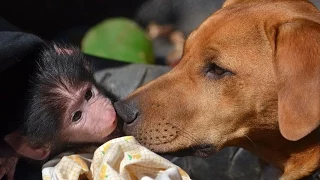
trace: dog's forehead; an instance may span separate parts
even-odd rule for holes
[[[263,28],[263,23],[254,15],[250,14],[249,10],[246,11],[241,9],[237,10],[233,9],[221,9],[205,20],[188,38],[186,42],[185,47],[188,51],[188,48],[194,48],[195,46],[208,47],[208,49],[214,49],[220,46],[224,46],[230,47],[237,44],[242,43],[248,43],[249,38],[251,38],[253,33],[258,33],[259,28]],[[220,48],[226,49],[225,47]]]
[[[305,3],[307,2],[287,3],[270,2],[266,3],[260,3],[244,4],[228,8],[222,8],[208,18],[189,36],[186,42],[184,51],[185,57],[193,57],[193,61],[199,61],[203,60],[204,56],[216,54],[210,52],[212,49],[223,57],[219,59],[231,65],[239,65],[239,63],[234,63],[234,61],[245,60],[250,60],[252,66],[260,66],[262,63],[271,65],[272,55],[273,51],[271,45],[275,41],[268,36],[269,31],[276,26],[296,18],[302,17],[301,14],[310,12],[305,9],[301,9],[299,3]],[[242,67],[235,67],[235,69],[244,68]],[[311,5],[307,6],[312,9]]]
[[[261,62],[261,60],[268,60],[267,58],[272,56],[270,45],[264,32],[264,27],[263,22],[259,21],[256,16],[249,16],[250,12],[238,13],[241,11],[234,12],[227,10],[223,10],[211,16],[187,39],[185,49],[185,57],[192,57],[192,61],[207,61],[212,59],[216,62],[220,61],[219,64],[231,70],[243,69],[242,64],[236,63],[234,61],[252,60],[252,63],[246,65],[246,66],[255,65],[253,62]]]
[[[306,1],[298,1],[290,1],[286,2],[276,1],[259,1],[257,2],[253,1],[250,3],[243,3],[230,7],[222,8],[214,13],[205,20],[188,38],[186,42],[186,47],[188,47],[190,43],[189,42],[191,39],[194,44],[194,39],[201,41],[208,40],[210,37],[215,36],[218,38],[225,38],[229,37],[231,38],[235,38],[235,34],[240,39],[238,31],[246,32],[250,31],[250,33],[255,30],[258,30],[258,28],[266,28],[278,25],[285,22],[300,18],[309,17],[312,12],[317,14],[317,9],[312,5]],[[199,38],[198,34],[201,34],[201,37]],[[240,34],[245,35],[245,33]]]

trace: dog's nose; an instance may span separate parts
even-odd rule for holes
[[[125,123],[132,123],[137,117],[139,113],[139,112],[134,102],[132,102],[126,103],[125,101],[121,101],[121,100],[114,103],[114,105],[117,115],[121,118],[122,118]]]

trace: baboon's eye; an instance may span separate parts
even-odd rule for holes
[[[80,120],[82,116],[82,112],[81,111],[77,111],[73,114],[72,118],[72,122],[76,122]]]
[[[88,101],[92,98],[93,95],[92,90],[93,89],[90,89],[86,91],[85,96],[85,100]]]

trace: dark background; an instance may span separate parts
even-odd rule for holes
[[[132,18],[134,15],[137,9],[145,0],[27,0],[0,0],[0,13],[6,20],[22,29],[23,31],[34,33],[46,39],[52,39],[64,30],[76,27],[89,27],[109,17],[122,16]]]
[[[81,38],[88,29],[94,25],[107,18],[116,17],[126,17],[137,21],[143,28],[151,20],[155,20],[160,23],[165,24],[172,24],[178,29],[182,31],[186,36],[208,16],[222,6],[223,0],[0,0],[0,15],[12,24],[18,27],[23,31],[33,33],[47,40],[62,40],[76,44],[80,44]],[[252,163],[247,156],[251,158],[250,154],[244,151],[248,156],[240,155],[238,166],[234,165],[229,165],[227,161],[229,157],[227,152],[231,149],[227,149],[223,152],[219,153],[214,157],[207,159],[187,158],[186,162],[190,165],[183,166],[189,172],[198,172],[194,177],[206,177],[201,179],[210,179],[217,176],[215,172],[223,173],[233,169],[237,174],[237,179],[241,179],[239,173],[245,174],[245,170],[255,169],[246,165],[256,166],[258,163]],[[16,179],[41,179],[40,167],[35,166],[34,168],[25,169],[25,164],[19,164],[16,175]],[[320,0],[311,0],[320,8]],[[248,179],[245,175],[242,179]],[[228,170],[218,168],[227,168]],[[228,173],[232,175],[236,174]]]
[[[82,28],[82,31],[109,17],[119,17],[117,16],[127,17],[133,19],[138,17],[140,12],[140,17],[143,16],[142,20],[147,20],[147,17],[161,20],[165,19],[166,22],[174,23],[187,34],[203,20],[217,9],[220,8],[224,0],[149,0],[151,2],[149,7],[145,6],[143,10],[144,15],[141,14],[141,5],[148,1],[148,0],[0,0],[0,15],[16,26],[27,32],[34,33],[46,39],[54,39],[64,30],[75,28]],[[310,0],[319,7],[320,7],[320,0]],[[84,32],[79,31],[80,34]]]

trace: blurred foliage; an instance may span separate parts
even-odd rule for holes
[[[121,61],[135,63],[153,64],[155,61],[155,59],[153,51],[152,42],[145,32],[138,24],[131,20],[126,18],[118,17],[114,18],[107,19],[89,29],[85,34],[82,40],[81,47],[82,51],[88,54],[104,58],[109,58]]]

